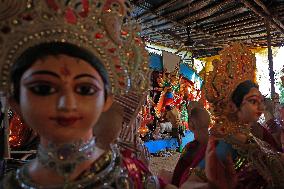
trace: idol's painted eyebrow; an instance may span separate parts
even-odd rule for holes
[[[59,80],[60,78],[60,76],[56,73],[49,71],[44,70],[40,70],[38,71],[32,72],[31,74],[27,76],[28,77],[24,79],[26,79],[32,76],[37,75],[47,75],[58,78]]]
[[[255,97],[261,99],[263,98],[258,95],[254,94],[251,95],[246,97],[245,99],[249,99]]]
[[[73,78],[75,79],[79,79],[85,77],[91,78],[96,80],[98,79],[94,76],[90,74],[79,74],[81,75],[77,75],[77,76]]]

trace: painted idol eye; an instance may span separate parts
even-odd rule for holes
[[[51,84],[45,83],[36,83],[32,84],[28,87],[31,92],[37,95],[42,96],[47,96],[52,94],[56,92],[57,91],[55,87],[54,88]]]
[[[99,89],[95,86],[91,84],[80,84],[75,87],[75,92],[83,96],[87,96],[94,95]]]
[[[254,99],[250,99],[247,101],[254,105],[258,103],[258,101]]]

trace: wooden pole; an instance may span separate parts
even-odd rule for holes
[[[274,98],[275,90],[275,85],[274,87],[275,81],[273,67],[273,58],[271,44],[271,37],[270,28],[270,24],[266,19],[265,23],[266,21],[267,37],[267,41],[268,53],[269,69],[269,73],[271,85],[271,98]]]

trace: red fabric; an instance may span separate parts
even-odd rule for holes
[[[89,12],[89,1],[87,0],[82,0],[83,11],[78,14],[82,17],[87,17]]]
[[[128,175],[133,179],[135,187],[134,185],[134,188],[137,189],[143,189],[144,187],[143,181],[144,177],[144,175],[151,174],[149,169],[148,168],[143,162],[136,158],[131,150],[127,149],[123,150],[122,149],[121,153],[123,156],[123,163],[125,167],[126,167],[128,171]],[[166,184],[163,180],[159,178],[159,180],[160,188],[163,189],[166,185]]]
[[[51,8],[56,11],[59,9],[59,8],[55,1],[53,0],[46,0],[46,2],[50,8]]]
[[[191,167],[193,168],[197,166],[200,161],[205,157],[206,147],[207,149],[207,144],[205,145],[203,145],[200,149],[195,156],[195,157],[190,166]]]
[[[189,126],[187,121],[183,121],[182,124],[185,128],[187,130],[189,130]]]
[[[65,17],[66,21],[71,24],[76,24],[77,22],[77,18],[73,10],[69,8],[66,10]]]
[[[273,137],[268,131],[268,130],[261,126],[261,127],[263,131],[263,136],[262,140],[268,143],[272,147],[276,150],[280,152],[283,150],[279,148]]]
[[[164,106],[168,105],[172,105],[174,102],[173,98],[166,98],[164,104]]]
[[[246,162],[245,162],[238,172],[237,173],[238,179],[238,183],[236,188],[241,189],[246,189],[265,188],[267,187],[267,183],[259,173],[253,166],[253,165]],[[268,143],[273,148],[280,151],[282,150],[278,148],[276,143],[274,139],[267,129],[266,129],[260,125],[257,126],[260,126],[262,129],[262,134],[263,132],[262,140]]]
[[[159,179],[160,189],[161,189],[165,188],[167,184],[163,179],[159,178],[157,179]]]
[[[195,168],[202,159],[204,159],[207,145],[203,145],[205,146],[202,146],[198,152],[196,153],[195,157],[190,166],[186,168],[186,169],[181,176],[180,183],[179,181],[179,186],[180,186],[187,180],[190,175],[190,170],[191,168]]]
[[[172,184],[178,187],[180,186],[181,181],[182,179],[182,183],[188,178],[188,174],[184,174],[187,173],[188,173],[189,169],[192,168],[196,167],[200,161],[204,158],[205,154],[206,146],[208,145],[204,145],[200,147],[200,144],[195,140],[186,145],[180,158],[174,170],[172,181]],[[187,175],[186,177],[182,175]],[[201,147],[200,148],[200,149],[197,148]]]
[[[123,156],[123,163],[125,167],[126,167],[128,171],[128,175],[133,179],[135,187],[133,188],[142,189],[143,184],[142,181],[143,174],[146,174],[147,172],[146,170],[145,172],[145,167],[142,163],[142,161],[140,165],[139,161],[134,159],[132,155],[132,151],[128,150],[125,150],[121,151],[121,153]]]

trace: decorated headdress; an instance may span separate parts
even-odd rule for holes
[[[216,60],[212,61],[214,68],[209,74],[206,78],[205,87],[205,91],[207,100],[213,105],[214,110],[213,115],[216,119],[216,126],[218,125],[223,127],[224,132],[229,132],[228,130],[235,128],[232,124],[236,124],[234,120],[230,120],[231,116],[231,110],[230,105],[231,97],[233,92],[239,84],[247,80],[255,81],[256,59],[254,55],[244,44],[240,43],[234,43],[220,51],[220,60]]]
[[[237,87],[242,83],[246,83],[246,80],[255,81],[255,75],[256,61],[255,57],[245,45],[239,43],[235,43],[220,52],[221,61],[215,61],[214,70],[209,75],[205,83],[206,95],[209,102],[213,104],[214,111],[213,114],[215,123],[213,124],[212,134],[218,137],[224,138],[228,142],[233,145],[233,148],[237,150],[258,172],[262,177],[268,183],[268,187],[272,186],[272,188],[283,188],[284,184],[283,173],[284,175],[284,164],[280,153],[273,150],[273,148],[264,141],[256,137],[247,130],[248,127],[244,127],[244,124],[239,122],[236,118],[236,111],[230,106],[232,95]],[[237,167],[243,163],[236,163]],[[250,140],[246,140],[248,136]]]
[[[141,40],[138,36],[139,28],[135,23],[130,20],[130,3],[126,0],[59,0],[4,0],[0,2],[0,90],[8,91],[10,87],[9,78],[9,74],[11,66],[23,52],[29,48],[42,43],[57,42],[65,42],[77,45],[91,51],[96,57],[100,59],[107,71],[110,80],[111,88],[113,94],[122,94],[134,89],[138,93],[143,93],[148,86],[147,54]]]

